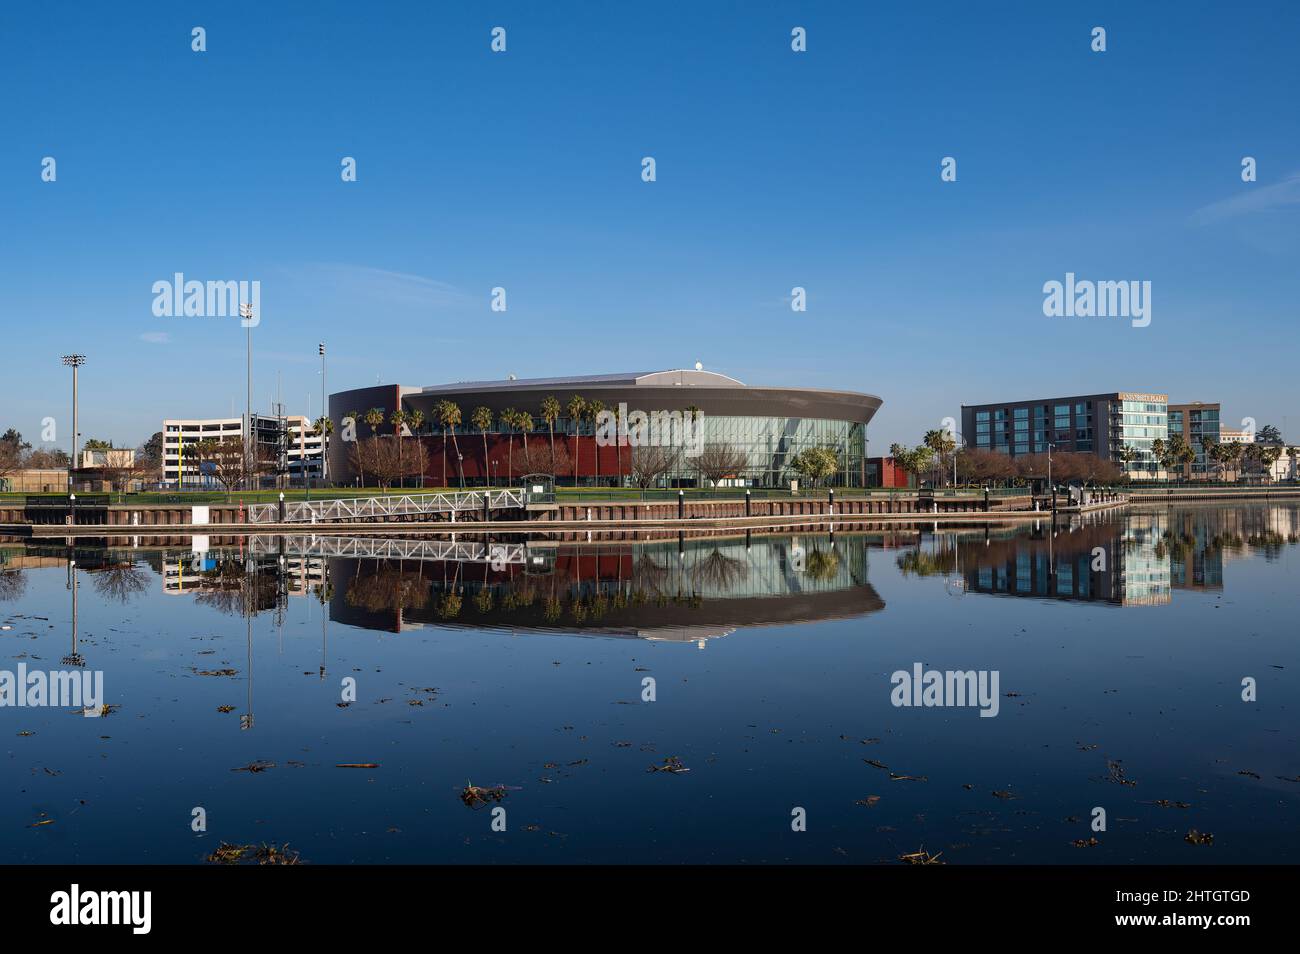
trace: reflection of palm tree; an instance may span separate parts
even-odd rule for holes
[[[904,576],[914,575],[921,576],[929,576],[942,574],[946,572],[946,567],[936,555],[916,549],[910,549],[899,555],[897,559],[897,565]],[[809,561],[811,565],[811,556]]]
[[[833,549],[826,551],[815,549],[808,554],[805,566],[807,575],[814,579],[821,581],[826,581],[834,579],[838,573],[839,563],[838,553]]]

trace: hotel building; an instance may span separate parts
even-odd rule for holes
[[[962,438],[965,446],[1015,456],[1046,453],[1050,444],[1052,451],[1092,453],[1119,466],[1136,479],[1159,477],[1160,467],[1151,448],[1157,439],[1168,439],[1169,419],[1168,395],[1148,392],[1113,392],[1099,394],[962,406]],[[1124,459],[1124,448],[1131,448],[1134,455],[1130,462]]]

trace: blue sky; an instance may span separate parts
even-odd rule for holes
[[[196,280],[260,280],[262,317],[254,332],[255,404],[265,409],[278,386],[291,413],[320,413],[316,342],[328,343],[330,388],[705,365],[748,382],[867,390],[886,401],[868,434],[876,450],[918,437],[964,404],[1122,389],[1167,391],[1174,400],[1223,401],[1226,420],[1250,416],[1300,437],[1300,402],[1295,395],[1300,262],[1300,3],[691,2],[557,3],[335,3],[260,3],[10,4],[0,7],[0,300],[6,356],[0,387],[0,424],[38,438],[41,418],[69,416],[69,381],[58,355],[83,351],[82,434],[136,445],[170,416],[223,416],[244,407],[244,333],[236,319],[154,317],[152,284],[180,272]],[[1082,278],[1152,282],[1152,323],[1044,317],[1042,284],[1070,271]],[[790,51],[792,27],[808,29],[808,53]],[[357,158],[358,182],[340,181],[341,157]],[[1257,158],[1258,182],[1241,182],[1241,157]],[[490,52],[492,27],[506,27],[508,52]],[[940,182],[942,157],[958,159],[957,182]],[[508,311],[488,309],[493,286],[507,288]],[[807,288],[808,311],[790,311],[793,286]],[[641,157],[656,157],[658,181],[641,181]],[[1107,52],[1090,51],[1092,27],[1107,29]],[[193,26],[207,29],[207,53],[190,50]],[[40,181],[44,156],[57,159],[57,182]]]

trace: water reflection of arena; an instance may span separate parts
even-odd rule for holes
[[[331,557],[329,573],[334,586],[330,606],[331,619],[354,626],[396,632],[426,626],[686,641],[700,641],[744,627],[860,617],[883,608],[883,602],[867,581],[868,549],[866,538],[822,535],[746,541],[709,539],[646,543],[608,542],[586,545],[530,543],[526,562],[501,566],[491,562],[375,560]]]

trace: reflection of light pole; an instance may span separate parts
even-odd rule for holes
[[[68,565],[68,578],[66,586],[72,592],[72,653],[62,658],[62,664],[72,666],[85,666],[85,661],[78,651],[78,581],[76,571],[75,558],[69,556]]]
[[[327,670],[326,664],[327,654],[327,620],[329,607],[328,603],[329,595],[328,589],[329,569],[329,558],[321,557],[322,563],[321,588],[320,592],[321,596],[322,652],[319,674],[320,679],[324,680]]]
[[[84,364],[86,360],[85,356],[80,354],[69,354],[62,356],[61,360],[64,365],[72,367],[73,371],[72,416],[72,457],[70,463],[68,481],[69,491],[72,486],[72,474],[77,465],[78,415],[78,368]]]

